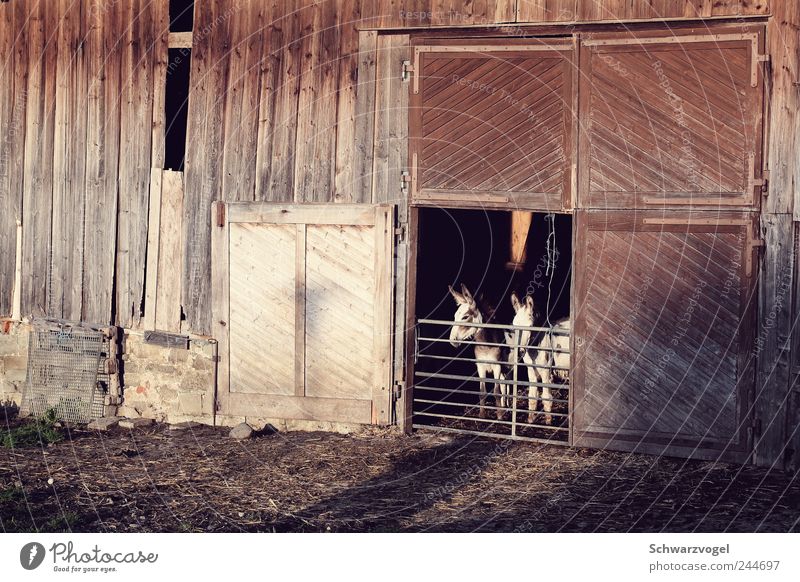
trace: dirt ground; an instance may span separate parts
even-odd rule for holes
[[[45,447],[0,449],[0,526],[5,531],[144,532],[267,531],[435,531],[458,532],[489,531],[558,532],[698,531],[709,532],[800,531],[800,478],[758,468],[615,453],[421,432],[410,437],[377,430],[359,436],[301,432],[263,435],[242,443],[227,437],[227,430],[201,426],[176,432],[162,426],[132,431],[118,428],[106,433],[72,429],[64,441]],[[2,419],[4,432],[21,421]]]

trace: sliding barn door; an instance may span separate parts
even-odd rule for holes
[[[754,357],[753,342],[755,215],[729,212],[681,212],[579,211],[577,225],[574,354],[574,445],[703,458],[742,459],[747,451]]]
[[[608,34],[588,35],[581,43],[580,115],[581,119],[581,171],[580,206],[586,208],[651,208],[677,206],[700,208],[756,208],[760,202],[763,87],[761,47],[763,41],[759,27],[721,28],[718,33],[652,35],[644,32],[612,36]]]
[[[213,295],[215,335],[221,343],[218,389],[218,411],[221,415],[387,425],[391,420],[392,349],[393,207],[365,205],[285,205],[263,203],[216,204],[213,243]]]

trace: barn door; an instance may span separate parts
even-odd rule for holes
[[[411,200],[417,204],[536,209],[554,211],[572,207],[573,177],[573,141],[576,119],[573,98],[577,72],[573,59],[575,52],[572,39],[484,39],[474,41],[428,40],[414,46],[410,94],[410,143],[412,174]]]
[[[581,183],[579,202],[583,208],[651,208],[675,206],[753,208],[759,204],[762,180],[761,167],[762,118],[763,114],[762,31],[758,26],[720,29],[713,34],[682,34],[670,32],[665,37],[643,32],[623,36],[604,34],[589,35],[581,41],[580,111],[582,132],[580,147]]]
[[[681,212],[579,211],[577,221],[574,356],[574,445],[692,457],[742,459],[748,450],[750,393],[753,385],[753,338],[755,218],[753,214],[728,212]]]
[[[392,342],[393,207],[388,205],[286,205],[263,203],[217,203],[214,210],[213,259],[213,296],[215,335],[221,344],[218,389],[218,413],[230,416],[387,425],[391,420]]]

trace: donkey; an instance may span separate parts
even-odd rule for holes
[[[474,341],[474,356],[476,360],[483,360],[491,363],[475,362],[480,380],[480,405],[479,418],[486,418],[485,408],[487,392],[485,378],[491,373],[495,380],[505,380],[501,365],[504,350],[499,344],[503,344],[503,335],[499,330],[479,327],[459,325],[459,323],[490,323],[494,315],[494,310],[487,306],[479,306],[475,299],[466,286],[462,284],[460,293],[454,290],[452,286],[448,286],[450,292],[458,306],[454,319],[456,323],[452,326],[449,339],[452,346],[457,348],[463,341]],[[505,408],[509,406],[510,401],[509,392],[509,385],[494,381],[494,395],[495,405]],[[504,414],[504,410],[497,410],[497,418],[501,419]],[[484,342],[498,345],[483,345]]]
[[[537,343],[529,330],[519,331],[512,334],[505,332],[506,343],[511,347],[509,362],[512,366],[519,361],[521,350],[523,362],[527,365],[529,383],[552,384],[555,376],[561,380],[568,380],[568,371],[570,367],[570,356],[568,352],[552,351],[569,349],[569,337],[562,332],[569,333],[571,326],[569,318],[564,318],[555,323],[553,330],[560,333],[543,333]],[[513,326],[532,327],[538,315],[531,296],[527,295],[522,303],[514,292],[510,298],[515,312]],[[539,399],[539,386],[530,385],[528,392],[528,423],[533,423]],[[541,397],[547,426],[552,424],[552,388],[543,385]],[[517,333],[519,337],[518,347],[515,346]]]

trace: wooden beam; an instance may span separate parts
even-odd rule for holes
[[[193,32],[189,31],[190,32],[169,32],[168,37],[168,45],[169,49],[191,49],[193,40]]]
[[[512,211],[511,216],[511,225],[510,248],[509,260],[506,266],[509,269],[519,271],[523,269],[527,261],[527,253],[526,244],[532,220],[532,213],[521,211]]]

